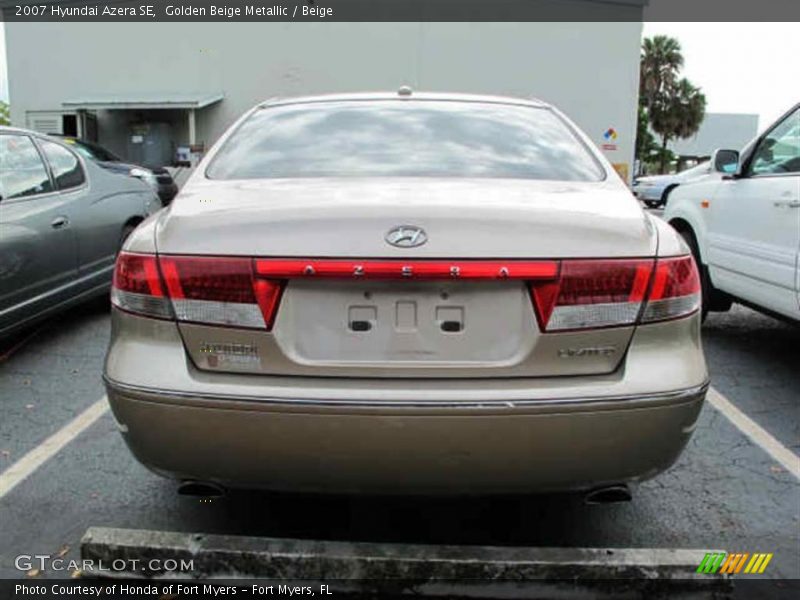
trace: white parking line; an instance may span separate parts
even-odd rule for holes
[[[714,388],[709,388],[707,395],[707,400],[747,437],[765,451],[777,462],[798,479],[800,479],[800,457],[784,446],[764,429],[734,405]]]
[[[64,447],[99,419],[109,408],[107,398],[103,396],[74,419],[45,440],[0,474],[0,500],[25,479],[56,454]]]

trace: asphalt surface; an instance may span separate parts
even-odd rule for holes
[[[120,527],[305,538],[430,543],[592,547],[699,548],[775,553],[764,577],[800,579],[800,483],[707,403],[689,447],[670,471],[633,489],[633,503],[588,507],[575,495],[453,500],[438,499],[323,497],[238,492],[208,504],[176,495],[176,485],[146,471],[131,457],[108,413],[0,500],[0,578],[26,577],[13,566],[17,554],[63,554],[66,559],[78,558],[79,539],[89,526]],[[77,308],[48,323],[0,362],[0,473],[105,394],[99,377],[109,332],[108,303],[103,301]],[[796,454],[800,451],[798,396],[800,389],[800,329],[738,306],[728,314],[711,314],[704,328],[704,342],[714,387]],[[47,570],[35,578],[64,576]]]

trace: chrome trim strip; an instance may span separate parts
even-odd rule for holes
[[[224,401],[256,402],[263,405],[365,408],[471,408],[476,409],[533,407],[634,401],[675,402],[687,401],[706,392],[710,384],[709,379],[700,385],[669,392],[660,392],[644,395],[627,395],[528,400],[447,401],[433,401],[427,402],[413,401],[331,400],[283,398],[248,396],[238,396],[222,394],[204,395],[200,393],[173,391],[162,391],[144,387],[119,383],[110,379],[103,373],[103,380],[106,385],[116,391],[148,396],[155,396],[154,401],[163,402],[171,399],[180,400],[202,399]]]

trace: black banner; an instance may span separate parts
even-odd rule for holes
[[[33,598],[44,600],[82,600],[96,598],[107,600],[199,600],[209,598],[253,598],[257,599],[308,598],[323,600],[342,598],[481,598],[530,599],[559,597],[628,598],[670,597],[715,598],[748,598],[794,600],[800,592],[800,580],[734,579],[724,586],[714,585],[705,586],[696,580],[651,579],[573,580],[509,581],[466,581],[444,580],[424,583],[407,580],[332,580],[325,582],[306,580],[207,580],[88,579],[56,579],[0,580],[0,596],[3,600]]]
[[[403,21],[423,22],[585,21],[800,21],[800,0],[617,0],[262,0],[39,0],[0,0],[2,19],[8,21],[132,21],[136,22],[201,21],[252,21],[256,22],[321,21],[380,22]]]

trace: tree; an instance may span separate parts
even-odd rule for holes
[[[635,155],[641,162],[645,162],[648,158],[658,151],[658,147],[651,132],[650,123],[646,109],[640,99],[638,111],[637,127],[635,149]]]
[[[677,138],[685,139],[697,132],[705,116],[706,98],[699,88],[692,85],[687,79],[683,78],[671,85],[658,97],[649,114],[652,129],[661,137],[661,155],[660,168],[663,173],[666,166],[666,150],[669,141]]]
[[[0,125],[10,125],[10,111],[9,106],[6,102],[0,101]]]
[[[664,35],[658,35],[651,38],[647,38],[643,40],[640,62],[640,98],[643,102],[645,108],[650,111],[658,96],[666,91],[676,81],[678,73],[683,66],[684,60],[678,40]]]
[[[679,42],[672,37],[660,35],[643,40],[640,62],[640,86],[639,123],[637,129],[637,157],[645,163],[652,154],[659,154],[660,171],[664,173],[670,152],[666,149],[670,140],[687,138],[697,132],[705,115],[706,100],[700,89],[679,76],[684,60]],[[649,127],[661,138],[661,151],[655,152],[654,145],[644,132],[649,133]]]

